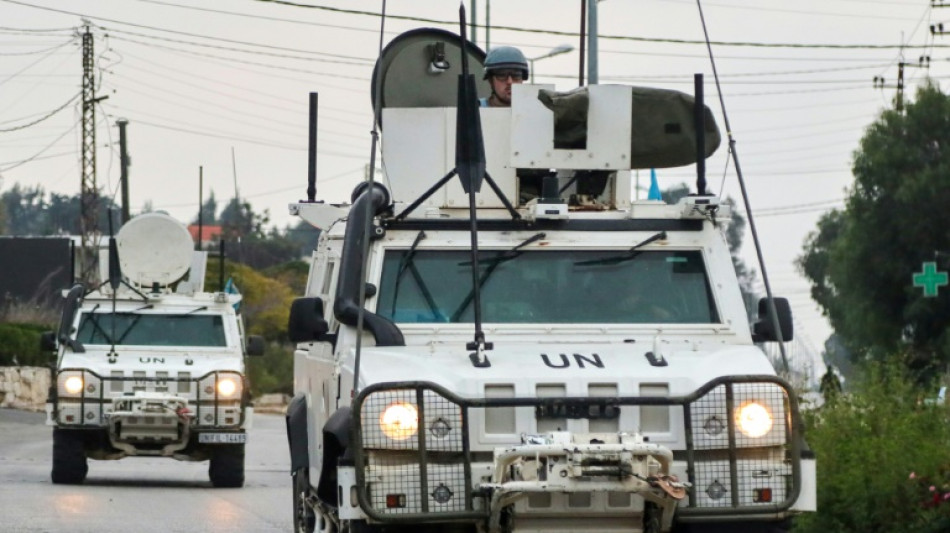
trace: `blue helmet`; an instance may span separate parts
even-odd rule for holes
[[[484,64],[485,70],[484,79],[487,79],[490,74],[495,70],[508,69],[518,69],[522,71],[523,78],[527,80],[529,76],[529,72],[527,60],[521,51],[517,48],[509,46],[500,46],[490,50],[486,56]]]

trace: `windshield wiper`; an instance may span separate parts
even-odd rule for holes
[[[638,243],[626,251],[617,255],[599,259],[593,260],[575,262],[574,265],[581,266],[604,265],[612,265],[631,260],[638,256],[642,252],[640,249],[645,246],[658,240],[663,240],[667,239],[667,235],[665,231],[661,231],[649,237]]]
[[[546,237],[545,232],[540,232],[527,239],[521,243],[510,249],[502,252],[496,256],[485,261],[488,265],[484,273],[479,280],[478,287],[479,291],[485,285],[488,279],[501,264],[516,258],[525,253],[522,248]],[[459,307],[453,314],[450,321],[455,323],[471,303],[474,297],[475,291],[475,287],[473,287],[463,300]],[[472,265],[471,261],[459,263],[459,266]]]
[[[100,304],[97,304],[87,313],[88,319],[92,323],[94,330],[98,331],[109,344],[113,342],[111,337],[104,329],[99,323],[96,315],[96,311],[100,306]]]
[[[407,252],[401,259],[394,284],[393,295],[393,303],[390,315],[395,318],[399,290],[402,278],[407,271],[411,273],[425,301],[436,320],[441,314],[436,303],[423,278],[414,264],[414,257],[418,247],[421,242],[426,236],[424,231],[420,231],[417,235],[410,248]]]

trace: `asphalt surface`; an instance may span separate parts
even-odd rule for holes
[[[116,461],[90,461],[87,481],[81,485],[53,485],[50,479],[52,428],[45,425],[45,414],[0,409],[0,533],[69,533],[288,532],[292,531],[291,482],[284,419],[281,415],[256,414],[248,439],[245,464],[246,481],[244,488],[218,489],[212,487],[207,474],[208,462],[183,462],[165,458],[127,458]]]

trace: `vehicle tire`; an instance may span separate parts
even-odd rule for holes
[[[245,470],[244,464],[245,456],[245,444],[240,444],[217,445],[210,460],[209,469],[209,477],[213,486],[219,488],[235,488],[244,486]]]
[[[292,472],[294,533],[314,533],[316,526],[316,516],[313,509],[306,502],[306,493],[310,490],[308,468],[304,467]]]
[[[51,477],[54,484],[80,484],[85,480],[88,470],[88,465],[81,431],[53,428],[53,451]]]

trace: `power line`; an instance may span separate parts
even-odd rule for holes
[[[48,145],[32,156],[14,163],[8,166],[0,168],[0,173],[8,171],[38,159],[41,155],[58,142],[64,137],[75,129],[79,125],[80,121],[77,121],[73,126],[66,130]]]
[[[150,43],[146,43],[132,39],[121,37],[112,37],[117,40],[129,42],[150,47],[164,49],[195,56],[210,58],[218,60],[236,63],[263,67],[278,70],[317,75],[330,77],[363,81],[369,81],[368,78],[341,75],[337,73],[332,74],[304,69],[281,66],[267,63],[262,63],[225,57],[186,50]]]
[[[21,56],[41,54],[57,50],[63,47],[73,43],[76,41],[76,38],[74,37],[65,42],[56,45],[49,48],[44,49],[25,52],[0,52],[0,55],[5,56]]]
[[[81,17],[85,19],[106,21],[106,22],[125,25],[143,29],[165,32],[173,34],[235,44],[258,47],[267,49],[294,52],[298,52],[316,54],[320,53],[304,50],[263,44],[198,34],[128,22],[71,11],[36,5],[17,0],[0,0],[4,2],[42,10]],[[110,31],[119,31],[113,29]]]
[[[11,128],[0,129],[0,133],[10,132],[24,129],[39,123],[53,116],[68,106],[81,96],[82,92],[78,92],[71,98],[67,102],[38,119],[32,122]]]
[[[885,50],[919,48],[950,48],[950,45],[891,45],[869,44],[816,44],[710,41],[711,45],[724,46],[764,48],[817,49],[872,49]],[[287,48],[196,34],[163,28],[127,22],[44,6],[40,6],[17,0],[0,0],[4,2],[49,11],[157,31],[251,46],[288,51],[301,51]],[[623,41],[699,45],[706,45],[705,41],[685,39],[638,37],[601,34],[600,39]],[[252,0],[257,2],[268,3],[347,14],[352,14],[378,17],[379,13],[373,12],[302,4],[283,0]],[[537,29],[496,25],[492,25],[491,29],[524,33],[553,35],[565,37],[578,37],[579,33],[575,32]],[[451,26],[457,25],[457,21],[445,21],[434,19],[396,15],[386,15],[391,19]]]
[[[863,44],[816,44],[710,41],[709,44],[720,46],[771,48],[830,49],[887,49],[930,48],[930,46]],[[285,0],[251,0],[258,2],[267,3],[339,13],[379,17],[379,13],[370,11],[354,10],[324,6],[302,4]],[[676,44],[707,45],[706,41],[698,40],[663,38],[655,38],[599,34],[598,38],[611,40]],[[497,25],[492,25],[490,29],[526,33],[553,35],[576,38],[580,35],[576,32],[538,29]],[[446,21],[435,19],[388,14],[386,18],[415,22],[444,25],[448,26],[457,25],[457,21]],[[950,45],[941,45],[940,47],[950,48]],[[9,3],[15,0],[1,0]],[[474,25],[483,29],[485,26]]]
[[[287,103],[300,104],[301,100],[286,98],[248,87],[227,82],[193,73],[186,73],[188,81],[184,81],[178,76],[184,73],[181,67],[172,68],[157,62],[153,59],[145,59],[123,50],[124,56],[147,64],[149,68],[141,68],[130,65],[128,62],[124,63],[124,67],[154,76],[159,76],[155,69],[165,71],[161,75],[162,79],[171,80],[197,89],[220,94],[225,94],[191,82],[192,79],[197,79],[208,83],[242,91],[261,96],[277,101]],[[299,107],[293,108],[264,103],[259,100],[250,100],[228,95],[236,99],[251,102],[256,105],[298,114]],[[363,114],[349,109],[327,106],[321,106],[321,110],[330,110],[352,115],[361,115]],[[254,74],[261,74],[261,72],[248,69],[239,69]],[[357,125],[354,121],[347,123]]]
[[[323,56],[327,56],[349,60],[348,61],[307,57],[295,56],[273,52],[253,50],[244,50],[232,47],[168,38],[121,30],[112,28],[106,31],[122,34],[180,44],[186,44],[201,47],[227,51],[231,51],[264,56],[329,63],[364,66],[372,63],[374,59],[325,53],[291,49],[283,49],[286,50]],[[263,46],[255,44],[254,46]]]

